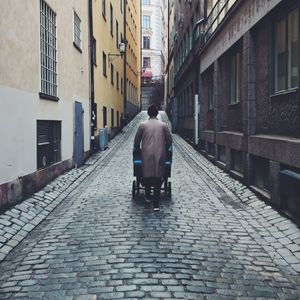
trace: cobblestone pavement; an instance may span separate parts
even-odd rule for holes
[[[109,150],[94,156],[82,168],[70,171],[53,182],[42,191],[0,216],[0,299],[187,299],[300,299],[300,231],[298,227],[260,200],[244,186],[209,162],[178,136],[174,136],[174,159],[172,167],[172,198],[162,197],[160,212],[153,212],[151,205],[145,203],[143,197],[131,200],[132,168],[132,143],[137,124],[146,117],[142,112],[111,144]]]

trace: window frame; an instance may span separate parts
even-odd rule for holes
[[[106,21],[106,0],[102,0],[102,15],[105,21]]]
[[[96,40],[93,36],[92,38],[92,62],[94,66],[97,66],[97,53],[96,44]]]
[[[103,73],[103,77],[104,75],[107,79],[107,56],[105,52],[103,50],[102,54],[102,58],[103,68],[102,67]]]
[[[110,66],[111,78],[111,84],[114,85],[114,66],[111,62]]]
[[[229,57],[229,74],[228,78],[229,82],[229,105],[235,105],[240,103],[241,101],[241,91],[242,63],[242,54],[240,50],[236,48],[234,50],[230,52]],[[234,72],[233,74],[232,66],[232,59],[234,59]],[[232,83],[234,83],[234,93],[233,95]],[[232,74],[235,77],[233,78],[232,79]]]
[[[214,92],[214,67],[212,66],[208,69],[207,74],[207,103],[208,111],[209,111],[213,110]]]
[[[143,57],[143,66],[144,69],[149,68],[151,68],[151,57],[150,57],[146,56],[148,57]],[[146,60],[149,61],[149,65],[148,63],[147,67],[144,63]]]
[[[143,38],[143,49],[151,49],[150,45],[150,41],[151,37],[147,35],[144,35]],[[149,47],[144,47],[147,46]]]
[[[144,15],[143,13],[142,26],[144,29],[151,29],[151,16],[149,15]],[[147,23],[146,21],[145,17],[146,19],[147,17]],[[148,26],[145,26],[146,25]]]
[[[104,129],[107,125],[107,107],[105,106],[103,106],[102,114],[103,120],[102,119],[103,123],[103,127]]]
[[[57,29],[56,14],[52,8],[48,5],[46,1],[40,0],[40,65],[40,92],[39,94],[40,98],[56,101],[59,101],[58,94],[58,68]],[[52,37],[52,39],[46,38],[46,34]],[[52,49],[46,53],[46,49]],[[44,38],[43,40],[42,33],[44,31]],[[49,27],[49,21],[52,24]],[[48,28],[52,28],[51,32]],[[49,61],[52,63],[49,66]],[[51,43],[48,41],[51,40]]]
[[[113,7],[111,3],[110,4],[110,33],[113,38],[114,31],[113,33],[114,30],[113,17]]]
[[[76,49],[80,52],[82,53],[82,24],[81,20],[75,10],[74,9],[73,20],[73,44]],[[76,19],[79,20],[79,25],[77,24],[76,23]],[[76,29],[79,30],[79,37],[76,31]],[[76,39],[77,37],[78,41]],[[79,45],[78,43],[79,40]]]
[[[287,8],[284,13],[281,14],[274,17],[272,25],[272,41],[271,46],[272,44],[271,50],[272,48],[271,54],[272,60],[271,67],[272,65],[271,88],[271,95],[278,95],[294,91],[300,89],[300,8],[299,3],[298,5],[294,5]],[[298,15],[298,28],[297,26],[298,32],[298,75],[297,86],[293,87],[289,87],[289,56],[289,16],[293,11],[297,11]],[[285,48],[284,57],[284,69],[285,73],[284,88],[279,90],[276,89],[276,80],[278,80],[276,72],[276,26],[282,21],[284,21],[285,29],[285,37],[284,44]]]

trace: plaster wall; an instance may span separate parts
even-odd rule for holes
[[[0,108],[0,136],[1,140],[0,153],[0,184],[5,182],[14,180],[18,177],[31,173],[36,170],[36,124],[37,106],[36,104],[39,99],[37,94],[16,89],[0,85]]]
[[[109,129],[111,126],[111,109],[114,109],[114,127],[117,123],[117,110],[120,117],[124,110],[124,94],[121,93],[121,77],[123,80],[123,86],[125,86],[124,77],[124,56],[112,56],[110,60],[108,54],[120,54],[120,52],[116,45],[116,19],[118,22],[119,26],[119,43],[121,40],[121,33],[124,38],[124,7],[121,12],[120,5],[120,1],[106,1],[106,13],[103,17],[102,6],[102,1],[93,1],[93,34],[96,41],[96,64],[94,66],[95,101],[97,104],[97,122],[96,135],[100,134],[98,129],[103,128],[103,107],[107,107],[107,125]],[[104,51],[107,57],[107,76],[103,76],[103,60],[102,55]],[[113,35],[110,31],[110,3],[113,8]],[[111,62],[114,67],[114,84],[111,83]],[[119,91],[117,88],[117,71],[119,74]]]
[[[90,125],[89,84],[88,5],[86,1],[72,0],[63,3],[57,0],[47,0],[46,2],[56,14],[57,36],[58,98],[58,102],[39,98],[40,86],[40,1],[31,1],[5,0],[1,2],[0,19],[0,26],[6,30],[0,30],[0,49],[1,53],[0,60],[0,137],[2,141],[0,151],[0,183],[7,182],[35,171],[37,167],[36,162],[37,157],[36,148],[36,120],[55,120],[62,121],[61,156],[61,160],[70,160],[73,155],[74,133],[74,102],[78,101],[83,104],[84,112],[84,152],[89,150]],[[82,45],[82,52],[78,51],[73,44],[73,25],[74,10],[81,19]],[[26,18],[23,16],[26,11]]]

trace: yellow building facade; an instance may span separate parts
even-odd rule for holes
[[[116,134],[121,125],[121,121],[124,111],[124,61],[125,57],[120,55],[120,44],[124,39],[124,0],[94,0],[93,3],[93,49],[92,57],[94,72],[94,100],[97,106],[97,120],[95,128],[95,135],[99,135],[99,129],[107,127],[111,137]]]
[[[140,7],[140,0],[126,0],[126,16],[125,14],[126,21],[126,89],[126,101],[125,99],[126,107],[126,114],[127,120],[131,120],[140,110],[140,76],[141,44]]]

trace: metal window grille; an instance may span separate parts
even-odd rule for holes
[[[56,15],[52,9],[42,0],[40,0],[40,42],[41,64],[41,93],[52,96],[57,97],[57,49],[56,26]]]
[[[81,50],[82,46],[81,29],[81,21],[75,11],[74,14],[74,42]]]

